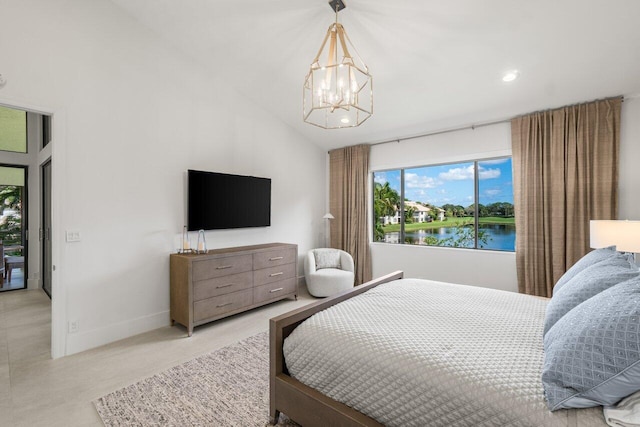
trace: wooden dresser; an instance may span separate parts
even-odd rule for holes
[[[188,335],[192,336],[193,327],[289,297],[297,298],[297,245],[280,243],[267,244],[210,250],[207,254],[170,254],[170,313],[172,325],[177,322],[187,327]]]

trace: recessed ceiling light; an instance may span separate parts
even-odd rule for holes
[[[344,124],[348,124],[350,122],[349,118],[345,117],[341,119],[341,122]]]
[[[503,82],[511,82],[515,80],[519,77],[519,71],[517,70],[510,70],[504,74],[502,78]]]

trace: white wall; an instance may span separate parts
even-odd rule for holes
[[[210,248],[280,241],[298,243],[300,255],[322,243],[325,205],[325,153],[265,111],[257,108],[199,65],[176,51],[106,0],[26,0],[18,2],[1,1],[0,28],[1,73],[8,81],[0,91],[0,103],[53,112],[54,262],[53,338],[55,356],[69,354],[169,324],[169,254],[175,250],[185,217],[185,171],[189,168],[272,178],[272,227],[257,229],[211,232],[206,236]],[[81,242],[64,243],[64,230],[81,231]],[[79,321],[80,331],[70,335],[66,331],[68,321]]]
[[[517,279],[514,253],[492,251],[371,243],[373,277],[399,269],[404,270],[406,277],[416,277],[517,291]],[[373,146],[371,152],[371,171],[435,164],[511,155],[510,123],[504,123],[470,130],[463,130],[394,143]],[[620,160],[620,183],[619,188],[620,208],[619,215],[620,219],[640,220],[640,169],[637,164],[640,157],[640,96],[626,96],[622,106]]]

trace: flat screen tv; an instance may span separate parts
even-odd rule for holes
[[[189,231],[200,230],[226,229],[270,226],[271,188],[271,179],[193,170],[188,170],[188,215],[187,226]]]

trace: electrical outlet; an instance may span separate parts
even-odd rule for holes
[[[72,320],[74,321],[70,321],[68,325],[68,332],[71,333],[77,333],[79,330],[79,321],[77,320]]]

